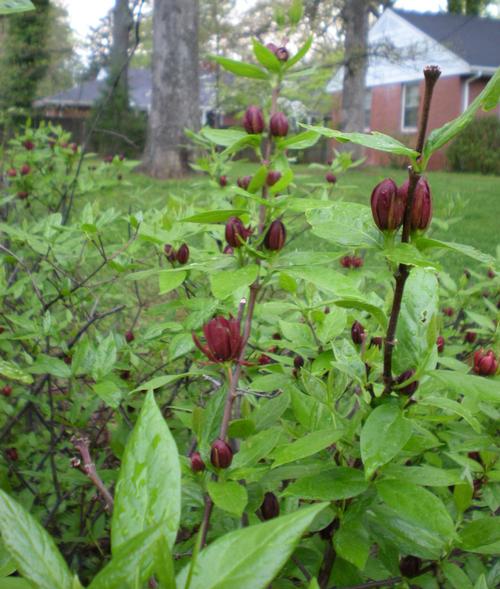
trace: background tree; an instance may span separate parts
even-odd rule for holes
[[[197,0],[155,0],[153,18],[153,79],[151,111],[149,115],[147,140],[141,169],[154,177],[162,178],[179,177],[188,171],[188,152],[184,132],[184,128],[197,129],[200,123],[199,108],[199,83],[198,28],[199,8]]]
[[[456,14],[464,14],[474,16],[478,16],[484,13],[486,8],[492,3],[490,0],[448,0],[447,5],[448,12]]]
[[[5,40],[1,66],[0,104],[3,108],[15,106],[29,109],[37,94],[37,88],[47,71],[49,64],[48,40],[50,23],[50,0],[33,0],[36,10],[24,13],[9,15],[5,35]]]

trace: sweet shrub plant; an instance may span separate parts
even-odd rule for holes
[[[144,213],[103,208],[92,196],[119,183],[128,162],[86,160],[60,129],[42,128],[15,139],[8,153],[2,202],[1,349],[3,458],[0,499],[0,587],[19,589],[140,588],[214,589],[420,587],[426,589],[494,589],[500,581],[500,471],[497,423],[500,399],[498,368],[498,261],[469,246],[432,239],[432,189],[424,175],[430,156],[465,128],[479,108],[492,109],[500,98],[500,73],[461,117],[427,134],[427,120],[440,70],[432,65],[424,71],[426,88],[417,146],[414,150],[383,134],[350,133],[310,125],[292,135],[286,113],[280,111],[280,90],[311,45],[310,39],[295,55],[285,47],[254,42],[255,64],[216,58],[225,69],[269,88],[269,100],[247,108],[241,129],[204,129],[192,138],[204,153],[196,165],[209,179],[191,183],[193,195],[171,192],[167,208],[147,207]],[[342,153],[324,170],[324,180],[304,186],[294,178],[293,153],[314,144],[321,135],[408,157],[408,181],[399,187],[389,178],[376,185],[363,206],[336,197],[336,178],[350,168],[350,158]],[[250,177],[233,178],[232,157],[250,147],[260,161]],[[468,255],[471,267],[459,278],[446,274],[444,255]],[[295,2],[288,16],[294,24],[301,17]]]

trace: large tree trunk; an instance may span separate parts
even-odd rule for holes
[[[365,81],[368,62],[368,29],[370,6],[370,0],[346,0],[342,9],[342,16],[345,39],[344,52],[345,50],[342,101],[342,130],[349,132],[362,132],[364,128],[364,109]],[[346,144],[347,148],[353,153],[353,157],[361,157],[363,148],[354,144]]]
[[[173,178],[183,176],[188,170],[188,156],[187,139],[184,133],[184,128],[197,129],[200,123],[199,106],[198,20],[198,0],[155,0],[153,18],[153,75],[152,102],[148,125],[148,135],[141,170],[156,178]]]
[[[112,44],[110,55],[110,81],[114,84],[116,79],[119,77],[116,87],[116,94],[124,104],[124,108],[128,108],[129,103],[128,98],[128,54],[130,39],[130,32],[133,25],[133,20],[131,11],[129,5],[129,0],[115,0],[113,11]]]

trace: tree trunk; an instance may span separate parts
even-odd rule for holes
[[[154,0],[153,27],[153,75],[152,102],[148,125],[148,135],[141,170],[157,178],[175,178],[184,175],[188,170],[188,159],[189,153],[184,128],[197,129],[200,123],[199,106],[198,20],[199,13],[198,0]]]
[[[132,13],[131,13],[128,0],[115,0],[113,11],[112,44],[110,55],[110,80],[113,84],[117,77],[120,77],[116,88],[116,95],[120,97],[120,101],[124,101],[124,107],[128,109],[128,69],[127,64],[130,39],[130,33],[133,23]]]
[[[344,48],[345,52],[342,100],[342,130],[349,132],[362,132],[364,128],[364,109],[365,81],[368,62],[368,26],[370,6],[370,0],[345,0],[341,13],[344,26],[345,41]],[[362,156],[362,148],[354,144],[346,144],[345,146],[356,158]]]

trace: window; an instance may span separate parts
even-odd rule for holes
[[[419,102],[420,96],[419,83],[415,83],[411,84],[407,84],[403,85],[402,100],[402,130],[413,130],[417,128],[418,114]]]
[[[372,92],[370,88],[365,91],[364,102],[364,128],[368,131],[371,127],[371,110],[372,96]]]

